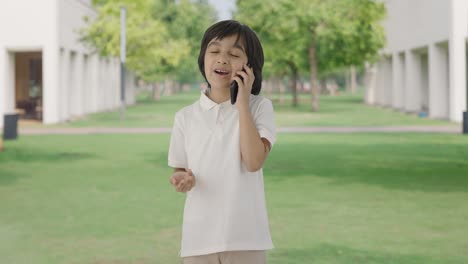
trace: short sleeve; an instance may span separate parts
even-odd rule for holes
[[[187,168],[187,158],[185,146],[185,138],[184,131],[185,133],[184,125],[185,127],[183,115],[180,111],[175,115],[173,128],[171,133],[169,149],[168,154],[168,166],[176,168]]]
[[[269,99],[264,98],[260,103],[257,111],[254,116],[254,121],[257,129],[260,135],[260,137],[265,138],[270,142],[272,148],[276,141],[276,130],[274,120],[274,112],[272,103]]]

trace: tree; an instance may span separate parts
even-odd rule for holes
[[[177,2],[167,0],[159,2],[159,4],[154,6],[152,13],[153,17],[161,19],[167,26],[172,38],[176,40],[183,40],[187,42],[187,54],[182,59],[180,64],[168,70],[178,81],[185,83],[191,82],[195,80],[202,80],[201,76],[198,69],[197,59],[201,40],[205,30],[216,20],[215,10],[207,1],[199,0],[200,1],[181,0]]]
[[[304,52],[303,45],[298,45],[298,41],[304,40],[298,35],[300,34],[297,20],[292,17],[295,8],[293,3],[289,1],[279,0],[272,1],[266,6],[263,1],[257,0],[249,1],[237,1],[238,6],[235,18],[248,25],[258,34],[264,48],[265,58],[264,75],[266,78],[277,75],[282,76],[289,73],[290,77],[290,88],[293,94],[292,106],[297,106],[298,102],[296,84],[300,73],[306,69],[307,61],[303,56]]]
[[[294,76],[294,65],[300,72],[306,64],[310,75],[311,89],[311,99],[312,111],[319,111],[319,94],[318,75],[326,73],[337,69],[354,65],[361,65],[366,61],[371,61],[375,59],[378,51],[383,47],[385,41],[383,28],[379,23],[385,13],[385,4],[372,0],[299,0],[295,1],[281,0],[271,0],[268,5],[262,5],[259,0],[238,1],[239,9],[239,17],[258,28],[265,40],[266,50],[271,49],[270,58],[273,63],[281,67],[284,61],[289,61],[289,67]]]
[[[120,50],[119,24],[120,14],[120,8],[123,4],[127,9],[127,68],[133,71],[142,79],[150,83],[156,83],[169,77],[187,80],[193,78],[197,64],[194,56],[195,44],[195,36],[197,36],[197,44],[201,38],[204,29],[214,18],[214,12],[205,1],[194,2],[186,0],[177,1],[171,0],[122,0],[118,1],[102,0],[94,0],[93,2],[98,12],[97,18],[92,21],[88,19],[88,26],[81,31],[83,40],[96,50],[101,56],[119,56]],[[157,89],[158,85],[154,85],[152,89]]]

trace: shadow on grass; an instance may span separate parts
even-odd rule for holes
[[[264,167],[266,177],[274,181],[288,180],[292,177],[324,177],[329,179],[332,185],[363,183],[390,189],[415,190],[430,192],[468,192],[468,149],[464,145],[450,144],[439,146],[429,143],[425,144],[412,142],[389,144],[390,143],[354,145],[331,143],[315,143],[308,141],[293,143],[277,144]]]
[[[0,164],[10,162],[71,162],[86,159],[94,158],[96,155],[91,153],[71,152],[66,151],[60,152],[48,152],[43,150],[35,149],[30,149],[10,147],[6,150],[0,156]]]
[[[22,178],[29,177],[28,175],[20,174],[10,169],[0,167],[0,186],[5,185],[13,184],[15,182],[19,179]],[[0,164],[1,166],[1,162]]]
[[[18,172],[14,171],[15,167],[24,166],[25,163],[33,163],[38,162],[42,163],[47,162],[74,162],[86,159],[96,158],[96,154],[64,151],[62,152],[50,152],[39,149],[21,147],[13,145],[9,145],[0,155],[0,185],[5,185],[13,183],[20,178],[28,177],[35,172],[32,171],[27,174],[19,174]]]
[[[392,264],[396,263],[415,264],[426,263],[424,264],[453,263],[461,263],[463,262],[435,259],[425,256],[384,253],[383,252],[358,250],[346,247],[327,244],[322,244],[322,245],[309,249],[284,249],[278,248],[271,251],[268,256],[268,261],[276,263],[296,263],[301,264],[310,263],[323,264],[321,263],[340,264]]]

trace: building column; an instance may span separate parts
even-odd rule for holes
[[[120,75],[119,64],[118,59],[113,59],[112,62],[112,77],[113,75],[112,81],[112,85],[114,93],[114,108],[119,108],[121,104],[121,99],[120,101],[121,96],[120,82]]]
[[[382,97],[383,95],[382,101],[384,106],[392,106],[392,96],[394,92],[393,91],[393,69],[392,58],[390,57],[385,56],[383,61],[384,63],[384,74],[383,78],[384,80]]]
[[[90,61],[89,65],[90,77],[90,98],[91,106],[90,111],[93,112],[97,112],[99,109],[98,100],[99,78],[99,56],[96,54],[92,54],[94,55],[90,55],[89,61]]]
[[[69,71],[70,69],[70,52],[65,49],[61,49],[60,54],[60,70],[59,68],[60,77],[59,110],[59,115],[60,121],[65,121],[69,119],[70,115],[69,97],[70,75]]]
[[[101,78],[102,87],[101,88],[103,92],[103,97],[102,95],[101,100],[103,100],[103,107],[105,111],[111,110],[110,109],[110,103],[109,103],[111,100],[109,90],[108,80],[109,80],[108,62],[108,58],[104,58],[103,57],[101,66],[102,68],[103,74]]]
[[[52,42],[52,43],[44,48],[43,53],[43,112],[43,123],[48,124],[56,123],[60,121],[59,112],[59,56],[60,52],[56,42]]]
[[[89,108],[90,103],[89,96],[90,92],[89,91],[89,59],[88,55],[84,54],[82,54],[83,58],[82,71],[83,80],[82,83],[82,94],[81,92],[82,98],[82,102],[81,106],[83,115],[89,113],[90,111],[90,106]]]
[[[3,127],[4,119],[4,115],[6,111],[6,95],[8,87],[9,87],[7,77],[8,75],[7,70],[9,67],[7,66],[8,60],[7,61],[8,55],[7,50],[0,46],[0,127]]]
[[[3,127],[4,118],[4,114],[14,113],[16,108],[15,87],[15,54],[12,52],[8,52],[6,49],[0,48],[0,127]]]
[[[72,118],[76,116],[77,114],[77,108],[76,104],[77,104],[76,96],[77,92],[76,79],[79,78],[76,74],[76,68],[77,64],[76,61],[77,53],[73,51],[70,51],[70,66],[68,70],[68,84],[67,88],[69,89],[68,97],[68,101],[69,113],[70,113],[69,117]]]
[[[449,119],[448,104],[449,89],[448,74],[448,55],[447,48],[443,46],[435,44],[431,44],[429,47],[429,118],[445,119]]]
[[[426,53],[422,54],[419,55],[420,61],[420,65],[419,67],[421,79],[420,78],[420,83],[421,101],[420,110],[424,111],[427,113],[429,109],[429,69],[428,54],[426,49]]]
[[[76,77],[75,79],[74,77],[74,88],[75,90],[74,94],[76,96],[72,99],[75,101],[75,113],[73,113],[77,116],[82,116],[84,111],[83,110],[83,54],[79,52],[77,52],[75,56],[75,62],[74,73]]]
[[[449,50],[449,81],[450,85],[449,100],[449,116],[451,121],[461,122],[463,119],[463,111],[466,111],[467,101],[466,67],[466,42],[465,38],[467,33],[467,21],[468,14],[467,12],[468,2],[463,0],[450,0],[450,17]]]
[[[106,101],[105,94],[106,96],[105,77],[105,73],[106,75],[105,68],[105,59],[101,57],[99,59],[99,66],[98,70],[100,74],[99,75],[98,98],[98,104],[99,108],[98,111],[108,110],[106,108]]]
[[[379,62],[377,64],[377,71],[376,90],[375,97],[377,106],[378,105],[381,106],[384,104],[383,98],[385,82],[385,69],[383,59],[382,57]]]
[[[406,76],[405,93],[405,101],[404,110],[407,112],[419,112],[421,104],[421,89],[420,84],[421,76],[419,68],[420,66],[420,59],[418,55],[413,51],[409,50],[405,52],[406,65],[405,69],[406,71],[405,78]]]
[[[404,56],[399,53],[395,53],[391,56],[393,57],[393,62],[392,66],[393,72],[393,80],[392,107],[396,109],[403,109],[404,103],[405,78],[404,71]]]

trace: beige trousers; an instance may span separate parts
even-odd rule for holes
[[[256,251],[228,251],[205,255],[197,256],[183,257],[183,264],[266,264],[266,253],[264,250]]]

